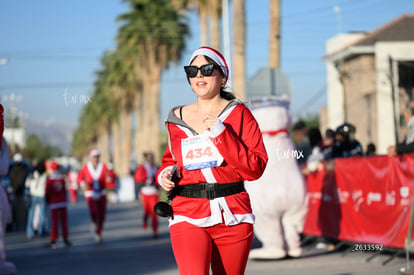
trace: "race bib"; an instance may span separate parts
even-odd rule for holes
[[[204,135],[197,135],[197,136],[186,138],[181,141],[183,162],[184,166],[187,170],[195,170],[200,169],[220,166],[223,162],[223,158],[208,136]]]

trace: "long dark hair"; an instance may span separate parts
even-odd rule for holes
[[[309,140],[310,147],[313,148],[317,146],[321,146],[322,142],[322,136],[320,130],[317,128],[310,128],[308,131],[307,135]]]
[[[46,172],[45,160],[44,162],[44,160],[40,160],[35,164],[34,169],[34,171],[36,171],[40,174],[42,174]]]

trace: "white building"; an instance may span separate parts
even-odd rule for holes
[[[17,148],[24,149],[26,146],[26,132],[25,128],[21,127],[19,128],[6,128],[5,127],[3,137],[7,140],[8,144],[11,148]]]
[[[324,130],[328,127],[334,129],[345,121],[354,124],[357,130],[356,136],[365,149],[367,144],[372,142],[376,145],[378,154],[385,154],[387,147],[403,140],[406,130],[402,115],[405,105],[410,101],[414,101],[414,14],[406,14],[371,32],[365,33],[355,33],[341,34],[330,39],[327,43],[327,52],[324,58],[327,66],[327,107],[321,113],[321,129]]]

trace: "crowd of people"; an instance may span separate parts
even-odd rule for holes
[[[296,143],[296,149],[301,151],[302,158],[298,159],[298,163],[300,164],[302,171],[305,175],[315,171],[320,168],[323,162],[337,158],[342,158],[358,156],[371,156],[376,154],[376,149],[373,143],[368,144],[366,153],[364,152],[361,143],[356,138],[356,127],[352,124],[347,122],[340,125],[334,130],[329,128],[322,134],[319,128],[315,127],[307,128],[305,124],[301,119],[293,127],[293,133]]]
[[[93,148],[89,153],[87,163],[80,170],[75,167],[66,167],[53,160],[40,160],[36,159],[32,162],[26,161],[21,153],[15,153],[8,163],[7,168],[2,175],[2,184],[10,201],[10,218],[6,223],[9,231],[25,231],[27,239],[31,240],[35,237],[45,237],[50,236],[50,241],[47,245],[53,249],[57,246],[59,227],[61,232],[64,245],[70,247],[68,224],[68,213],[67,208],[69,203],[78,203],[81,192],[87,203],[91,220],[91,230],[97,242],[102,242],[102,232],[105,219],[107,196],[108,194],[110,202],[117,202],[114,193],[119,184],[118,177],[115,172],[100,161],[100,152]]]
[[[308,174],[318,169],[323,162],[337,158],[341,158],[357,156],[373,156],[377,155],[376,146],[373,142],[367,143],[365,152],[360,142],[356,138],[356,128],[353,124],[346,122],[340,125],[335,129],[328,128],[323,135],[319,128],[313,127],[308,128],[303,120],[299,120],[294,125],[292,130],[295,141],[296,149],[301,152],[301,156],[298,160],[304,174]],[[408,102],[404,112],[404,118],[407,129],[407,133],[403,141],[393,145],[389,145],[387,149],[387,155],[392,156],[401,154],[414,152],[414,117],[413,102]]]
[[[111,163],[105,164],[100,159],[100,151],[92,148],[88,155],[88,160],[80,169],[72,166],[66,167],[53,160],[40,160],[36,159],[31,162],[25,159],[21,153],[15,153],[11,159],[9,155],[2,154],[7,160],[7,166],[2,175],[2,184],[10,202],[10,216],[6,223],[8,231],[25,231],[27,239],[31,240],[36,237],[45,237],[50,236],[50,241],[47,245],[55,249],[57,240],[58,225],[61,229],[64,245],[70,246],[68,226],[68,218],[67,207],[69,203],[76,204],[82,195],[87,204],[91,221],[90,229],[98,243],[102,242],[102,233],[106,216],[107,204],[118,203],[119,179]],[[133,174],[135,185],[139,190],[139,195],[136,199],[144,205],[144,213],[141,225],[146,229],[150,221],[154,237],[158,237],[158,218],[154,211],[154,206],[159,198],[159,189],[155,179],[155,175],[159,167],[155,162],[153,152],[145,152],[143,162],[134,169]],[[7,146],[7,142],[3,138],[3,147]]]

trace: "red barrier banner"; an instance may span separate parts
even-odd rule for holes
[[[407,236],[411,207],[411,199],[414,193],[414,153],[394,157],[382,156],[344,158],[334,160],[334,169],[329,169],[327,164],[323,170],[310,174],[307,178],[309,200],[308,211],[304,227],[303,234],[307,235],[331,237],[340,240],[369,244],[380,244],[388,247],[403,248]]]

